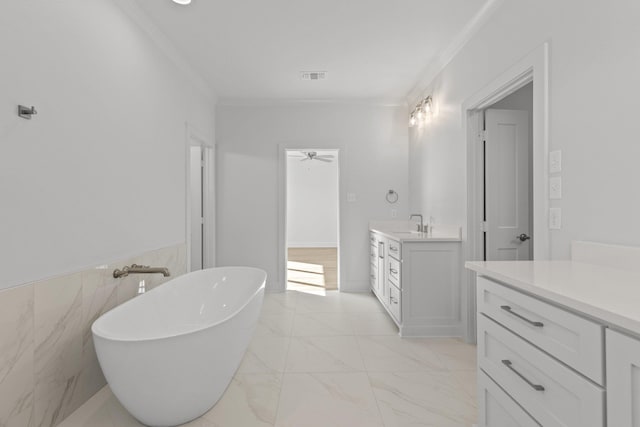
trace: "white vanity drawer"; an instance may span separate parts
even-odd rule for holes
[[[377,265],[378,261],[378,248],[377,243],[376,245],[372,245],[370,248],[370,260],[371,264],[376,265]]]
[[[568,365],[600,384],[604,384],[604,331],[602,326],[562,309],[546,303],[483,277],[477,277],[477,311],[485,314]]]
[[[479,427],[540,427],[540,425],[528,414],[510,397],[483,371],[479,369],[478,374],[478,417]]]
[[[402,320],[401,317],[401,292],[397,287],[390,283],[389,290],[389,299],[388,306],[391,313],[400,324]]]
[[[389,239],[388,242],[388,247],[389,255],[393,257],[397,260],[401,260],[401,246],[399,242],[394,240]]]
[[[397,286],[401,288],[400,273],[400,262],[390,257],[388,260],[388,277],[391,282]]]
[[[604,423],[604,408],[605,394],[603,390],[556,360],[485,316],[478,315],[478,350],[479,366],[534,418],[544,427],[602,427]]]

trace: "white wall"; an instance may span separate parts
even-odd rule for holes
[[[569,259],[570,241],[577,239],[640,246],[640,227],[636,226],[640,213],[640,199],[635,188],[640,180],[638,132],[637,96],[640,91],[640,40],[637,23],[640,19],[640,3],[634,0],[610,2],[557,1],[545,0],[533,2],[520,0],[504,2],[485,25],[453,59],[425,90],[425,94],[433,94],[438,113],[430,125],[422,129],[413,129],[410,134],[410,174],[412,185],[412,207],[440,219],[466,225],[466,139],[461,124],[463,103],[523,57],[546,41],[550,42],[550,150],[563,150],[562,200],[552,200],[550,206],[562,208],[562,229],[550,232],[551,258]]]
[[[368,221],[372,219],[391,219],[391,207],[396,208],[399,219],[407,217],[408,184],[407,179],[407,107],[318,103],[300,103],[258,106],[220,105],[217,109],[216,139],[218,152],[217,173],[218,229],[218,265],[240,264],[263,268],[268,272],[268,290],[284,290],[284,277],[278,277],[278,205],[280,194],[278,186],[279,146],[327,148],[340,148],[340,199],[341,211],[340,222],[342,275],[344,279],[341,285],[344,291],[364,291],[369,287],[368,234]],[[396,205],[390,205],[384,200],[388,189],[395,189],[401,197]],[[356,193],[356,202],[346,202],[346,192]]]
[[[338,231],[338,167],[339,155],[338,151],[317,151],[318,155],[334,155],[333,162],[325,162],[317,160],[304,160],[300,151],[290,151],[287,160],[287,247],[337,247]]]
[[[185,121],[212,136],[214,114],[212,103],[114,2],[107,0],[58,2],[40,1],[3,2],[0,8],[0,50],[3,64],[0,68],[0,219],[0,288],[61,274],[185,241]],[[35,105],[38,113],[30,122],[16,116],[17,104]]]

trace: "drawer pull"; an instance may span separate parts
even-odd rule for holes
[[[542,327],[545,325],[541,322],[537,321],[533,321],[513,311],[510,306],[504,305],[500,307],[500,308],[506,311],[516,317],[520,319],[525,321],[533,326],[538,327]]]
[[[398,251],[398,248],[394,246],[390,246],[390,250],[393,251]]]
[[[398,304],[398,300],[393,297],[390,297],[390,302],[394,304]]]
[[[536,384],[533,383],[524,376],[514,368],[512,362],[509,360],[502,360],[502,363],[523,380],[530,386],[537,391],[544,391],[545,389],[542,385]]]
[[[398,274],[398,271],[392,268],[390,268],[390,272],[393,274]]]

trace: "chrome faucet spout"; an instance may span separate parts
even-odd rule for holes
[[[141,265],[133,264],[130,266],[126,266],[121,269],[114,270],[113,275],[114,278],[118,278],[125,277],[132,273],[137,274],[150,274],[159,273],[166,277],[170,276],[169,268],[161,267],[153,267]]]
[[[423,216],[420,214],[411,214],[409,220],[413,219],[415,217],[419,217],[420,221],[419,225],[418,226],[418,231],[420,232],[424,232]]]

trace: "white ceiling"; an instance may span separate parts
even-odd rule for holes
[[[370,99],[387,100],[404,98],[416,84],[423,73],[451,44],[490,0],[197,0],[188,6],[179,6],[168,0],[134,0],[196,72],[200,74],[220,99],[294,99],[301,100]],[[323,81],[301,81],[299,71],[328,71],[328,78]]]

